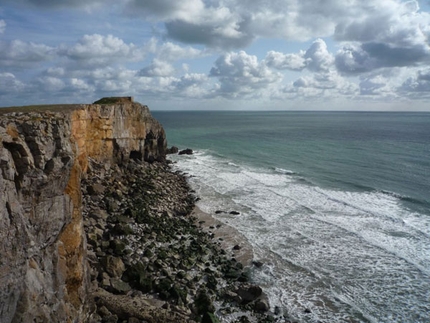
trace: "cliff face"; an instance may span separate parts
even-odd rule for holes
[[[126,100],[115,104],[98,104],[61,107],[43,107],[20,109],[15,112],[0,112],[0,322],[7,322],[79,322],[84,320],[89,309],[85,308],[89,279],[86,258],[86,242],[83,226],[80,183],[88,168],[88,158],[107,164],[120,163],[130,158],[143,159],[150,162],[164,159],[166,146],[165,133],[160,124],[152,118],[147,107]]]

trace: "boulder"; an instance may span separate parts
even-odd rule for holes
[[[256,300],[262,295],[262,290],[260,286],[254,285],[245,284],[241,286],[240,286],[236,292],[242,299],[243,304],[246,304]]]
[[[104,259],[103,263],[107,273],[112,277],[121,277],[125,270],[125,266],[121,258],[118,257],[108,256]]]
[[[193,150],[189,148],[179,151],[179,153],[177,154],[181,155],[185,154],[187,155],[191,155],[193,154]]]
[[[270,307],[269,303],[267,299],[260,299],[256,301],[254,307],[255,310],[261,312],[265,312],[269,311]]]
[[[166,152],[166,154],[177,154],[179,150],[178,147],[174,146],[171,146],[173,147],[167,149]]]

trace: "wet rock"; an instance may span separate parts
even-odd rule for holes
[[[179,149],[177,148],[179,147],[173,146],[172,147],[167,149],[166,152],[166,154],[174,154],[178,153]]]
[[[179,153],[177,154],[181,155],[185,154],[187,155],[191,155],[193,154],[193,150],[189,148],[179,151]]]
[[[242,299],[244,304],[254,301],[259,297],[262,295],[262,290],[260,286],[254,285],[244,284],[238,288],[236,292]]]
[[[252,263],[255,267],[260,268],[264,265],[263,264],[261,261],[253,261]]]
[[[261,312],[265,312],[269,311],[270,307],[269,303],[267,299],[260,299],[256,301],[254,307],[255,310]]]

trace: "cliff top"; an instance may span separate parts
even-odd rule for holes
[[[83,104],[48,104],[44,105],[17,106],[0,108],[0,115],[16,112],[37,112],[42,113],[47,111],[58,112],[65,112],[75,110],[83,107]],[[111,104],[134,103],[133,97],[105,97],[96,101],[92,104],[98,104],[102,105]]]
[[[16,106],[10,107],[0,108],[0,115],[16,112],[40,112],[40,113],[48,111],[53,111],[51,112],[60,111],[71,111],[79,108],[82,107],[82,104],[54,104],[50,105],[38,105],[20,106]]]

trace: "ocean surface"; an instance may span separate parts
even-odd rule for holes
[[[277,306],[288,316],[300,322],[349,322],[430,323],[430,113],[307,112],[178,112],[154,111],[153,115],[162,123],[167,133],[168,145],[194,149],[195,154],[190,156],[170,156],[176,162],[175,167],[191,175],[190,183],[201,199],[197,205],[203,210],[213,215],[216,210],[239,211],[241,215],[220,214],[215,217],[236,228],[245,235],[254,248],[255,259],[264,262],[263,267],[253,269],[253,279],[262,286],[269,295],[272,307]]]

